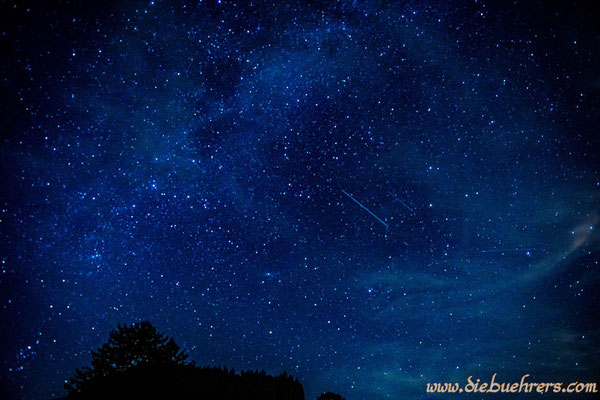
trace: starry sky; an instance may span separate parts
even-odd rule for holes
[[[530,372],[533,381],[594,381],[600,369],[599,274],[600,244],[600,134],[598,128],[600,100],[599,17],[591,2],[379,1],[298,2],[60,1],[32,2],[2,1],[0,86],[2,107],[0,154],[0,395],[4,398],[41,399],[64,395],[63,382],[90,360],[89,351],[104,343],[116,324],[148,320],[177,341],[200,364],[291,373],[302,381],[309,400],[328,390],[352,399],[426,399],[425,382],[464,382],[469,375],[488,380],[495,371],[505,382]]]

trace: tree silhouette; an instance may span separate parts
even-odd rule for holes
[[[92,352],[92,366],[76,370],[75,374],[65,386],[69,392],[66,400],[147,399],[166,399],[177,400],[200,399],[223,400],[304,400],[304,389],[298,379],[286,373],[274,376],[262,371],[242,371],[238,374],[232,369],[213,367],[201,367],[186,361],[187,355],[173,340],[161,334],[148,321],[128,326],[120,324],[116,330],[111,331],[108,342]]]
[[[65,386],[71,395],[80,393],[86,388],[102,379],[118,373],[122,373],[133,368],[186,366],[187,354],[176,344],[172,338],[166,337],[162,334],[157,332],[156,328],[148,322],[142,322],[129,326],[119,324],[117,329],[110,332],[109,341],[101,346],[97,351],[91,351],[92,357],[91,368],[77,369],[75,374]]]
[[[232,369],[213,367],[200,367],[193,363],[186,362],[187,355],[177,346],[173,340],[161,334],[147,321],[129,326],[118,326],[117,330],[111,331],[108,342],[92,353],[91,366],[78,370],[65,386],[69,392],[67,400],[143,399],[167,399],[176,400],[199,399],[226,400],[304,400],[304,392],[301,382],[286,373],[275,376],[269,375],[264,371],[244,371],[237,373]]]
[[[319,400],[345,400],[345,398],[338,394],[336,394],[331,392],[327,392],[322,394],[316,399]]]

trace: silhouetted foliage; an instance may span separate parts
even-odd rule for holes
[[[327,392],[322,394],[316,399],[319,400],[345,400],[345,398],[338,394],[336,394],[331,392]]]
[[[173,340],[157,332],[155,327],[148,322],[142,322],[137,324],[133,324],[129,327],[119,325],[117,329],[110,332],[109,341],[103,345],[96,351],[92,351],[92,357],[91,368],[77,369],[75,374],[65,386],[70,393],[82,392],[86,387],[114,374],[125,372],[135,367],[142,368],[154,367],[183,366],[187,365],[185,361],[188,357]]]
[[[111,332],[109,342],[99,348],[97,352],[92,352],[92,367],[79,370],[66,386],[69,391],[68,399],[198,399],[225,400],[304,400],[304,391],[300,381],[285,373],[278,376],[268,376],[264,370],[260,372],[248,371],[238,374],[232,369],[212,367],[199,367],[192,363],[186,363],[187,355],[172,340],[158,333],[150,323],[144,322],[130,327],[120,325],[116,331]]]

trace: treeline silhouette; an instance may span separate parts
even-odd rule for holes
[[[148,322],[142,322],[129,326],[123,325],[110,332],[109,341],[92,353],[91,366],[78,369],[65,386],[69,394],[62,399],[192,399],[229,400],[305,400],[303,386],[297,379],[285,373],[275,376],[268,375],[265,371],[244,371],[237,373],[232,369],[216,367],[201,367],[192,362],[187,362],[188,355],[170,338],[158,332],[154,326]],[[319,396],[318,400],[343,400],[342,396],[328,392]]]

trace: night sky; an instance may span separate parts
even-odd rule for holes
[[[302,380],[308,400],[327,390],[340,393],[349,400],[426,399],[425,382],[464,382],[469,375],[486,380],[496,371],[501,381],[515,380],[528,372],[538,382],[598,381],[600,366],[600,234],[600,45],[599,14],[587,3],[449,1],[264,3],[135,1],[126,2],[2,1],[0,84],[2,106],[0,156],[0,398],[45,399],[66,394],[63,382],[91,360],[89,352],[103,343],[117,324],[148,320],[172,338],[199,364],[290,373]]]

